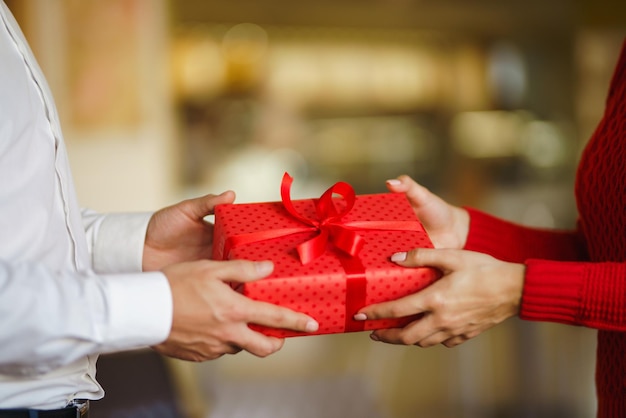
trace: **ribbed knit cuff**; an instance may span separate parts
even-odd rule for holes
[[[557,262],[541,260],[527,260],[526,265],[527,266],[521,304],[520,317],[527,320],[556,322],[575,325],[580,325],[578,316],[581,303],[581,295],[584,282],[584,275],[585,271],[583,263],[569,262]]]

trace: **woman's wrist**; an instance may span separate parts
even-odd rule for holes
[[[453,216],[454,218],[454,229],[458,243],[458,248],[461,249],[465,247],[469,233],[469,229],[470,219],[469,213],[466,209],[459,207],[453,206],[452,209],[454,212]]]
[[[523,291],[524,281],[526,268],[525,264],[513,263],[509,263],[511,268],[509,278],[509,291],[512,309],[512,316],[518,316],[520,310]]]

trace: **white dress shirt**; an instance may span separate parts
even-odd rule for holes
[[[46,409],[63,407],[74,398],[99,399],[104,392],[95,379],[95,365],[98,354],[144,347],[162,342],[168,336],[172,319],[172,297],[166,278],[162,273],[141,273],[142,251],[149,214],[115,214],[103,215],[81,210],[78,205],[56,109],[45,79],[18,26],[4,2],[0,0],[0,408],[28,407]]]

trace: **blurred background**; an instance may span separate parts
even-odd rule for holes
[[[606,92],[626,31],[626,2],[582,0],[331,0],[296,2],[284,0],[110,0],[103,2],[68,0],[11,0],[6,2],[22,26],[56,97],[81,204],[102,211],[155,209],[187,197],[233,188],[240,202],[278,200],[281,174],[288,170],[295,178],[294,197],[315,197],[338,180],[349,181],[359,194],[385,192],[384,181],[405,172],[453,203],[473,206],[526,225],[571,228],[577,218],[572,186],[579,154],[602,115]],[[370,341],[366,333],[288,339],[282,351],[264,360],[243,353],[200,365],[140,356],[141,352],[102,358],[99,370],[114,416],[402,418],[591,417],[595,410],[594,374],[595,332],[586,329],[511,320],[454,349],[389,346]],[[123,400],[139,388],[146,389],[146,399],[161,406],[137,416],[138,406]]]

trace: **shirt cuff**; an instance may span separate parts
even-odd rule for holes
[[[114,213],[106,215],[100,225],[94,246],[93,265],[95,271],[101,273],[119,273],[142,272],[142,261],[146,232],[152,213]]]
[[[151,272],[148,273],[104,276],[107,290],[107,320],[106,351],[115,351],[154,345],[162,342],[168,338],[171,329],[173,313],[173,303],[171,291],[168,280],[162,272]]]

